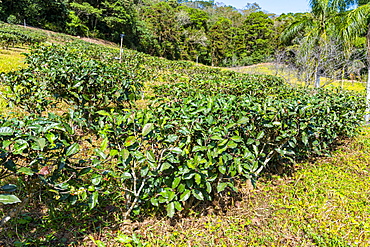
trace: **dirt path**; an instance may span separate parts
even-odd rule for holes
[[[87,42],[96,44],[101,45],[116,47],[118,47],[118,45],[116,43],[109,41],[101,39],[96,38],[84,37],[76,36],[65,34],[63,34],[69,37],[73,40],[74,39],[79,39]],[[24,27],[25,27],[32,30],[37,30],[45,32],[45,33],[55,35],[55,36],[60,35],[60,33],[49,30],[44,29],[40,28],[33,27],[29,26],[19,25],[17,26]]]

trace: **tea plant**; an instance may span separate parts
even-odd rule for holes
[[[356,133],[357,126],[361,124],[364,110],[364,102],[359,98],[343,94],[336,95],[327,91],[322,91],[310,96],[307,91],[302,91],[300,97],[282,100],[271,98],[260,99],[249,96],[240,97],[229,95],[206,96],[199,95],[173,102],[163,102],[148,110],[129,113],[125,115],[103,112],[99,112],[103,117],[99,120],[101,125],[100,135],[108,141],[108,147],[114,148],[108,153],[116,159],[122,173],[126,191],[135,203],[146,205],[149,199],[153,206],[166,205],[168,216],[173,216],[175,212],[191,206],[197,201],[211,200],[228,187],[234,188],[234,182],[237,177],[255,180],[261,171],[270,165],[304,158],[316,154],[322,154],[339,136],[349,136]]]
[[[2,135],[5,157],[12,157],[12,163],[23,161],[22,165],[5,167],[11,176],[21,176],[23,181],[35,178],[38,185],[52,193],[55,199],[73,203],[85,203],[92,209],[102,200],[113,198],[120,200],[124,217],[131,217],[149,210],[166,210],[168,216],[173,217],[177,212],[186,211],[202,201],[213,200],[226,190],[235,190],[235,180],[242,179],[256,181],[261,172],[272,166],[287,165],[298,160],[328,152],[329,147],[340,138],[354,135],[361,124],[365,108],[363,97],[346,92],[292,88],[276,77],[245,75],[218,69],[198,67],[189,62],[172,62],[129,51],[125,52],[121,63],[113,59],[119,51],[78,42],[63,46],[56,45],[35,47],[27,57],[28,68],[19,71],[2,74],[2,79],[9,89],[7,96],[12,103],[34,113],[41,114],[60,102],[67,103],[71,109],[61,117],[51,115],[40,123],[37,117],[32,116],[23,125],[21,120],[3,121],[6,126],[26,126],[19,129],[13,127],[9,135]],[[151,101],[151,107],[142,110],[128,109],[128,102],[133,102],[140,94],[143,81],[165,81],[166,84],[154,87],[157,97]],[[83,149],[85,138],[90,139],[91,145]],[[13,158],[14,148],[24,144]],[[77,133],[88,133],[89,137],[78,136]],[[5,189],[14,187],[8,185]]]
[[[40,32],[30,31],[24,28],[19,27],[15,25],[1,24],[0,25],[0,43],[4,48],[8,49],[9,47],[13,47],[17,45],[30,45],[43,42],[46,41],[47,38],[45,34]]]
[[[90,55],[85,54],[76,49],[72,50],[64,47],[52,45],[54,46],[41,46],[34,49],[27,57],[26,61],[28,67],[19,71],[15,71],[2,76],[2,81],[9,87],[9,100],[13,103],[24,108],[29,112],[35,112],[40,113],[54,106],[59,102],[65,102],[83,113],[86,119],[91,120],[93,112],[99,109],[104,109],[110,106],[121,107],[123,103],[134,100],[140,93],[140,89],[142,85],[138,80],[136,75],[116,62],[108,62],[97,59]]]

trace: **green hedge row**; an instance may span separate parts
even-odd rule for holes
[[[113,58],[118,54],[117,50],[79,43],[63,46],[44,46],[33,49],[27,60],[30,67],[23,70],[2,75],[2,79],[9,87],[9,99],[15,104],[37,114],[49,109],[50,105],[64,100],[71,109],[62,116],[51,115],[47,118],[40,119],[35,115],[23,120],[3,120],[0,127],[0,139],[3,160],[1,174],[20,177],[24,181],[32,180],[41,187],[49,188],[44,192],[48,197],[74,204],[83,203],[93,209],[100,201],[119,200],[127,218],[150,210],[166,209],[167,215],[171,217],[178,211],[188,209],[200,201],[212,200],[226,189],[235,189],[235,180],[240,179],[250,179],[255,181],[263,170],[274,165],[288,165],[297,160],[328,152],[328,148],[339,139],[354,135],[362,123],[365,106],[364,97],[344,91],[340,92],[291,88],[275,77],[246,75],[209,68],[198,67],[189,62],[172,62],[129,51],[124,54],[122,64]],[[160,80],[169,79],[170,84],[154,87],[158,95],[147,109],[139,110],[129,109],[120,100],[132,102],[139,95],[142,84],[148,80]],[[10,200],[15,186],[5,185],[1,189],[8,193],[0,195]],[[162,74],[172,70],[174,74]]]

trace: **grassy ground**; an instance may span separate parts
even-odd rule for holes
[[[7,50],[4,49],[0,49],[0,73],[3,72],[7,72],[20,69],[26,65],[24,63],[25,57],[22,53],[27,52],[27,50],[23,48],[11,48]],[[7,105],[6,100],[3,96],[4,89],[2,85],[0,85],[0,114],[3,114],[10,111],[6,108]]]
[[[281,77],[288,83],[295,85],[304,85],[304,82],[299,80],[297,77],[296,71],[292,69],[282,65],[278,65],[273,63],[265,63],[249,66],[232,68],[230,69],[241,73],[260,74],[264,74],[277,76]],[[339,80],[333,81],[323,77],[321,80],[321,85],[324,85],[324,87],[335,88],[341,88],[354,91],[361,92],[365,92],[366,84],[362,82],[346,80]]]
[[[18,69],[24,66],[24,62],[23,64],[25,58],[22,54],[23,52],[27,52],[27,50],[26,49],[18,48],[11,48],[8,50],[1,49],[0,52],[0,72],[9,72],[9,71]]]

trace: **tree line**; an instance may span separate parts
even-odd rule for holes
[[[124,45],[128,48],[144,52],[148,54],[173,60],[188,60],[214,66],[243,66],[272,60],[291,65],[298,71],[301,78],[309,84],[320,86],[320,77],[324,76],[337,79],[350,78],[363,78],[369,67],[370,28],[370,0],[309,0],[311,11],[307,13],[292,13],[277,15],[262,11],[258,3],[248,3],[242,10],[216,3],[212,1],[161,0],[20,0],[16,2],[11,0],[1,0],[0,21],[29,25],[80,36],[103,38],[118,43],[122,33]]]
[[[182,1],[170,0],[166,1],[154,0],[42,0],[20,0],[16,2],[11,0],[2,0],[0,15],[2,21],[39,27],[74,35],[101,38],[116,42],[120,42],[120,34],[124,34],[124,43],[126,47],[164,58],[196,61],[204,64],[218,66],[232,66],[252,64],[265,61],[279,45],[279,34],[286,22],[286,18],[263,12],[257,3],[247,5],[242,11],[230,6],[217,5],[212,1]]]

